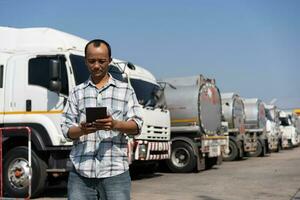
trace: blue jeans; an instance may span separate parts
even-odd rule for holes
[[[80,175],[73,170],[69,172],[68,185],[68,200],[94,200],[98,199],[103,200],[130,200],[131,182],[129,171],[127,171],[119,175],[111,177],[103,178],[87,178]]]

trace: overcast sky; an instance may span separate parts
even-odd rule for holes
[[[92,0],[87,1],[29,0],[0,0],[0,26],[21,27],[52,27],[87,39],[102,38],[111,43],[113,56],[139,65],[151,71],[158,79],[167,77],[188,76],[202,74],[210,78],[215,78],[218,86],[222,92],[235,92],[246,98],[256,97],[268,102],[273,99],[277,99],[276,104],[282,108],[295,108],[300,106],[300,1],[296,0],[213,0],[177,1],[173,0],[129,1],[120,1],[112,0],[108,1]]]

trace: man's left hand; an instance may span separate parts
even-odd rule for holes
[[[107,118],[99,119],[97,119],[94,123],[93,121],[92,126],[96,128],[98,130],[107,130],[105,131],[113,130],[115,126],[116,122],[117,121],[113,119],[111,115],[110,114]]]

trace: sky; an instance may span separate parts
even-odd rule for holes
[[[0,26],[6,26],[19,28],[34,27],[50,27],[79,36],[88,40],[99,38],[105,39],[111,44],[113,57],[132,62],[149,70],[158,79],[173,77],[191,76],[201,74],[209,78],[214,78],[221,92],[234,92],[245,98],[258,98],[268,103],[274,99],[278,100],[274,104],[283,109],[300,108],[300,1],[296,0],[189,0],[182,1],[172,0],[156,0],[146,1],[136,0],[120,1],[114,0],[106,1],[96,0],[76,1],[66,0],[62,1],[56,0],[0,0]]]

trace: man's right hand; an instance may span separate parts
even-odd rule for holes
[[[97,131],[97,130],[93,125],[92,127],[92,123],[81,122],[79,128],[81,129],[82,135],[86,135]]]
[[[71,127],[70,128],[68,132],[68,136],[72,139],[77,139],[82,136],[85,135],[98,131],[97,130],[94,126],[93,127],[91,123],[81,122],[79,126],[75,126],[75,125]]]

